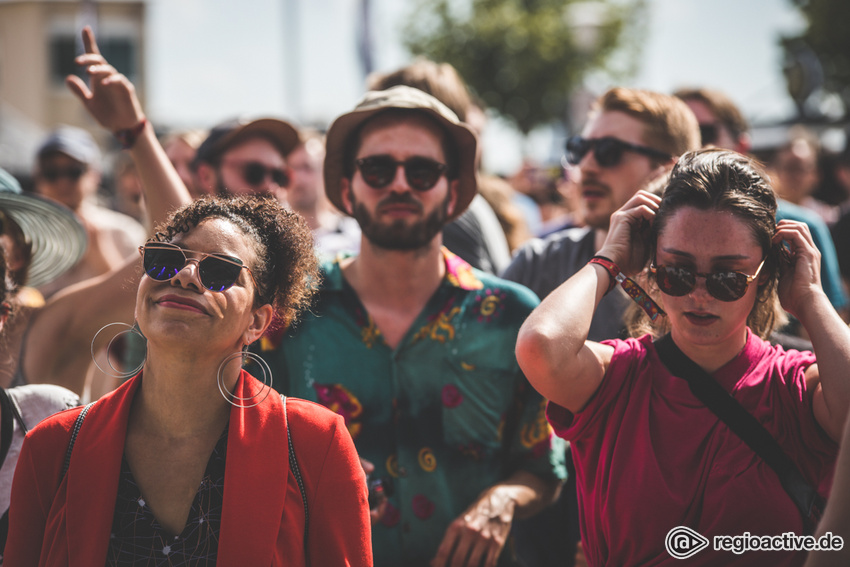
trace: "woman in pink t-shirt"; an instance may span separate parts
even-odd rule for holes
[[[590,565],[674,564],[678,561],[665,548],[666,535],[682,525],[710,542],[688,563],[708,565],[801,565],[806,557],[785,534],[803,534],[803,517],[781,485],[777,474],[690,391],[686,381],[671,374],[659,359],[651,335],[624,341],[587,342],[586,337],[596,305],[619,281],[632,290],[649,315],[659,314],[653,329],[670,332],[674,344],[714,379],[766,428],[808,482],[824,496],[828,492],[837,447],[850,405],[850,331],[827,300],[820,283],[820,255],[805,224],[789,221],[775,222],[776,200],[767,177],[755,163],[734,151],[706,150],[684,154],[674,169],[663,198],[641,191],[613,214],[608,235],[597,257],[545,299],[524,324],[518,337],[517,359],[531,382],[550,402],[547,415],[558,434],[570,440],[576,467],[583,545]],[[802,323],[812,342],[814,353],[783,350],[764,341],[773,328],[779,304]],[[774,551],[749,551],[724,545],[724,536],[743,538],[773,536]],[[642,274],[662,306],[654,303],[627,277]]]

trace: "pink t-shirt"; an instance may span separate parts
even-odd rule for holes
[[[605,341],[615,349],[611,364],[597,392],[583,411],[575,415],[551,401],[546,413],[557,434],[570,441],[575,464],[582,539],[590,566],[683,565],[665,551],[665,536],[676,526],[688,526],[713,542],[715,535],[780,535],[788,532],[803,533],[801,516],[772,469],[692,394],[685,380],[672,376],[660,361],[648,335],[637,340]],[[816,424],[806,390],[803,371],[816,360],[811,352],[785,351],[749,333],[746,345],[739,355],[714,373],[713,377],[768,429],[809,482],[815,485],[823,496],[829,493],[837,446]],[[802,565],[805,553],[751,551],[741,554],[714,550],[712,545],[687,560],[687,565]]]

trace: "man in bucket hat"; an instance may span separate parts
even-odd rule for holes
[[[563,472],[544,414],[544,400],[531,388],[520,371],[513,354],[518,327],[538,302],[529,290],[474,269],[442,247],[441,227],[464,211],[476,193],[475,136],[448,108],[431,96],[410,87],[402,86],[368,93],[353,111],[338,117],[328,131],[324,173],[327,196],[335,206],[358,221],[363,232],[360,255],[326,263],[318,301],[312,313],[283,340],[268,336],[262,349],[282,392],[326,405],[344,417],[378,498],[373,510],[373,547],[376,565],[516,565],[506,543],[513,518],[531,515],[551,501]]]

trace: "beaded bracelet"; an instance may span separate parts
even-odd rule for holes
[[[131,128],[118,130],[113,133],[114,136],[117,140],[122,148],[125,150],[132,148],[140,134],[141,134],[147,123],[147,118],[142,118],[140,122]]]
[[[597,264],[603,267],[609,274],[611,279],[606,294],[612,290],[618,282],[624,290],[646,313],[653,322],[661,315],[665,314],[662,308],[633,280],[624,275],[615,262],[604,256],[596,255],[589,260],[588,264]]]

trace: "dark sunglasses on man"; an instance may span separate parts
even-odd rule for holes
[[[699,273],[683,267],[662,265],[652,265],[649,271],[655,275],[657,286],[663,293],[673,296],[683,296],[691,292],[696,286],[696,277],[706,279],[706,289],[710,295],[721,301],[730,302],[738,300],[746,294],[749,284],[757,278],[767,258],[761,261],[754,275],[750,275],[737,271],[721,271],[709,273]]]
[[[409,158],[404,161],[398,161],[388,155],[376,155],[357,159],[355,163],[365,183],[374,189],[380,189],[389,185],[393,180],[399,167],[403,167],[406,181],[412,190],[423,192],[432,189],[437,183],[446,170],[447,166],[432,159],[418,156]]]
[[[290,182],[290,176],[287,170],[273,167],[268,167],[260,162],[245,160],[226,160],[224,163],[240,168],[242,177],[246,184],[253,186],[259,185],[269,178],[278,186],[284,188],[289,186]]]
[[[591,149],[599,167],[607,168],[616,167],[621,161],[624,152],[630,151],[663,161],[668,161],[672,159],[671,155],[646,146],[629,143],[610,136],[589,139],[578,136],[571,136],[566,143],[566,158],[568,163],[572,165],[578,165]]]
[[[39,176],[43,179],[49,182],[55,182],[64,178],[74,182],[78,181],[86,172],[87,168],[83,165],[73,165],[75,166],[61,167],[45,167],[40,171]]]

